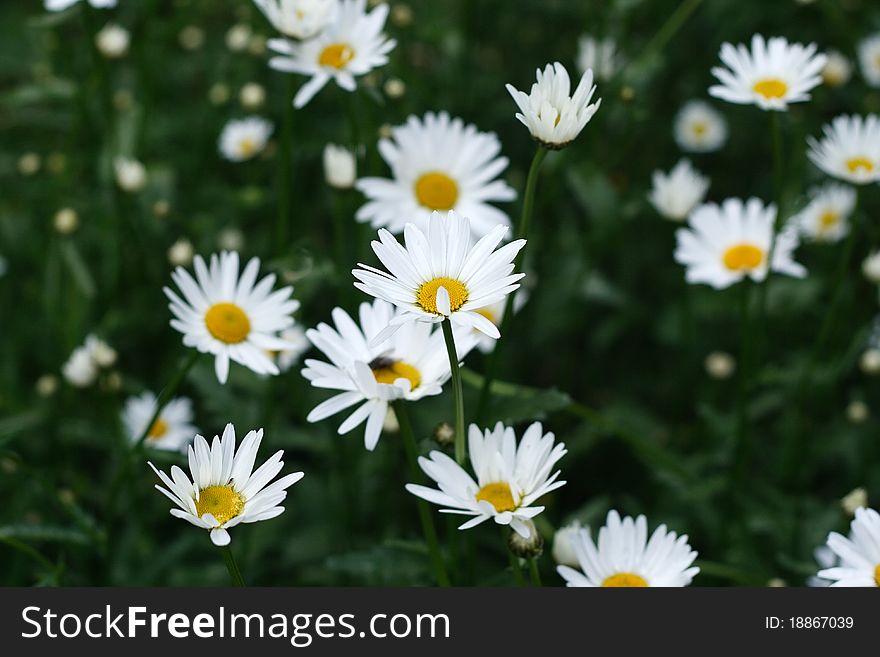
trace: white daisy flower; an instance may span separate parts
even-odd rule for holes
[[[252,523],[277,517],[286,510],[281,505],[287,495],[286,489],[304,477],[303,472],[289,474],[270,484],[283,468],[283,449],[277,452],[257,470],[253,470],[256,457],[263,435],[263,429],[248,432],[236,452],[234,427],[231,423],[226,425],[222,438],[215,436],[211,445],[200,435],[195,436],[194,444],[187,448],[191,481],[180,467],[172,465],[170,477],[149,464],[165,486],[154,486],[180,508],[171,508],[170,514],[209,531],[212,542],[219,546],[229,545],[231,539],[228,530],[240,523]]]
[[[347,148],[330,143],[325,146],[323,153],[323,164],[325,179],[329,186],[339,189],[348,189],[354,186],[356,177],[356,161],[354,153]]]
[[[174,316],[170,325],[183,334],[183,345],[215,355],[215,369],[218,380],[223,385],[227,380],[230,360],[240,363],[258,374],[279,374],[278,368],[265,350],[277,351],[289,348],[291,344],[276,335],[294,324],[291,314],[299,308],[299,302],[291,298],[292,288],[288,287],[272,292],[276,276],[270,273],[257,283],[260,262],[258,258],[251,258],[239,277],[239,253],[226,251],[211,256],[209,267],[200,255],[194,258],[195,278],[180,266],[172,274],[172,279],[183,294],[183,298],[167,287],[163,289],[170,302],[169,307]]]
[[[390,302],[404,311],[393,318],[375,340],[385,339],[403,324],[412,320],[437,323],[447,319],[455,326],[478,330],[495,340],[501,336],[496,326],[477,311],[504,298],[509,293],[518,288],[522,273],[513,274],[514,259],[527,240],[518,239],[496,250],[508,229],[499,224],[472,246],[469,220],[451,211],[445,216],[435,211],[429,219],[426,233],[412,223],[404,227],[405,248],[385,229],[379,229],[379,241],[372,241],[372,248],[389,273],[361,263],[352,273],[359,280],[353,285],[365,293]]]
[[[821,73],[824,83],[831,87],[839,87],[844,85],[850,80],[852,73],[852,65],[848,57],[837,51],[832,50],[827,52],[827,61]]]
[[[382,31],[389,11],[388,4],[380,4],[370,12],[366,13],[366,0],[341,0],[338,18],[314,38],[298,43],[285,39],[270,39],[267,44],[268,48],[279,55],[270,59],[269,66],[280,71],[311,76],[310,80],[300,88],[294,99],[294,107],[301,108],[332,79],[343,89],[350,92],[356,89],[355,77],[363,75],[388,62],[387,54],[396,46],[395,40],[387,38]]]
[[[676,116],[674,127],[674,137],[679,147],[686,152],[702,153],[718,151],[727,140],[728,132],[727,124],[722,114],[702,100],[692,100],[685,104]]]
[[[118,353],[108,343],[93,334],[89,334],[85,339],[84,348],[97,366],[102,368],[111,367],[116,361]]]
[[[828,242],[836,242],[843,238],[848,232],[849,228],[848,219],[856,204],[856,191],[851,187],[835,183],[829,183],[820,188],[815,188],[810,192],[811,199],[804,209],[790,219],[790,223],[804,236],[815,241]]]
[[[862,273],[869,282],[880,285],[880,250],[872,250],[862,263]]]
[[[170,400],[162,409],[159,416],[150,427],[145,441],[148,446],[162,450],[183,451],[199,430],[192,423],[194,416],[191,400],[184,398],[176,398]],[[126,401],[122,414],[122,421],[130,440],[135,443],[144,433],[156,410],[157,398],[152,392],[145,392],[140,395],[131,397]]]
[[[47,11],[57,12],[62,11],[72,6],[81,0],[44,0],[44,6]],[[117,0],[87,0],[89,5],[95,8],[114,8],[117,4]]]
[[[751,52],[744,43],[734,46],[728,42],[721,45],[720,58],[728,68],[712,67],[712,74],[722,83],[709,88],[710,95],[736,104],[755,104],[763,110],[787,111],[788,104],[810,100],[809,91],[822,82],[821,72],[826,62],[826,55],[817,53],[817,44],[804,45],[790,42],[781,37],[773,37],[766,41],[763,36],[756,34],[752,37]]]
[[[777,236],[771,263],[768,263],[777,209],[772,204],[765,207],[759,199],[751,198],[744,202],[736,198],[731,198],[718,205],[711,203],[700,206],[689,217],[689,227],[677,230],[677,248],[674,255],[677,262],[687,267],[686,280],[691,283],[706,283],[717,289],[725,288],[748,277],[757,282],[765,279],[769,270],[797,277],[805,277],[806,269],[793,260],[793,252],[798,245],[797,233],[786,229]]]
[[[506,298],[476,310],[476,312],[482,315],[493,324],[497,327],[500,327],[504,319],[506,308]],[[475,329],[471,332],[477,341],[477,347],[482,353],[486,354],[492,352],[496,345],[496,340],[488,336],[484,333]],[[513,310],[514,314],[518,313],[527,301],[529,295],[527,289],[520,289],[514,299],[513,306]]]
[[[858,46],[857,52],[862,74],[867,84],[871,87],[880,87],[880,33],[875,33],[861,41]]]
[[[814,559],[821,569],[826,569],[838,566],[840,565],[840,559],[827,545],[823,545],[816,548],[813,553]],[[810,587],[830,587],[831,581],[814,575],[808,578],[806,584]]]
[[[90,386],[96,381],[98,374],[98,367],[87,348],[81,345],[75,349],[62,367],[62,374],[65,380],[71,385],[78,388],[84,388]]]
[[[865,117],[854,115],[836,117],[830,125],[823,126],[823,136],[821,141],[809,136],[807,142],[809,146],[808,156],[815,165],[829,175],[842,180],[857,184],[865,184],[880,181],[880,117],[872,114]]]
[[[860,508],[855,510],[855,516],[850,526],[850,538],[832,531],[827,538],[827,545],[842,561],[839,566],[823,569],[817,573],[817,577],[830,580],[833,587],[880,587],[880,514],[872,508]]]
[[[557,62],[536,71],[537,80],[532,86],[529,94],[518,90],[510,84],[505,85],[520,110],[515,117],[528,128],[532,136],[547,148],[558,149],[565,146],[577,137],[599,108],[601,99],[592,104],[590,102],[596,90],[593,80],[593,70],[585,70],[572,96],[570,96],[570,81],[568,73],[563,65]]]
[[[558,529],[554,534],[552,548],[552,556],[555,562],[559,565],[564,565],[572,567],[578,567],[579,563],[577,553],[575,549],[575,542],[582,527],[580,521],[573,521],[573,522]]]
[[[249,160],[263,151],[273,130],[272,122],[254,115],[243,119],[231,120],[227,122],[222,131],[219,140],[219,149],[222,155],[227,159],[234,162]]]
[[[309,350],[311,344],[307,338],[304,330],[298,326],[293,327],[280,332],[279,337],[288,343],[288,347],[276,351],[270,352],[280,372],[286,372],[295,364],[300,360],[301,356]]]
[[[693,209],[703,201],[710,183],[709,179],[701,174],[693,168],[689,160],[682,158],[668,174],[658,170],[654,171],[652,179],[653,186],[649,196],[650,202],[663,217],[676,221],[684,221]]]
[[[348,433],[366,420],[364,440],[366,449],[373,450],[379,440],[390,402],[400,399],[414,401],[441,393],[443,384],[452,376],[442,332],[431,324],[411,321],[405,324],[388,339],[375,344],[375,338],[400,314],[391,303],[378,299],[373,304],[361,303],[359,310],[359,325],[340,307],[331,312],[335,328],[323,323],[305,333],[307,337],[331,362],[307,359],[302,374],[314,387],[343,391],[314,408],[306,419],[311,422],[318,422],[356,404],[358,408],[339,426],[338,434]],[[459,359],[463,359],[476,342],[464,331],[454,336]]]
[[[321,31],[337,17],[339,9],[339,0],[253,0],[257,6],[276,30],[286,36],[298,39],[305,39],[313,37]]]
[[[416,496],[443,507],[440,512],[474,516],[458,528],[463,530],[473,527],[491,518],[499,525],[508,525],[525,539],[530,536],[529,521],[543,511],[545,507],[533,505],[544,495],[564,485],[566,481],[558,481],[560,470],[550,473],[554,466],[567,452],[564,443],[555,444],[554,433],[544,433],[540,421],[528,426],[518,446],[513,429],[498,422],[494,429],[483,432],[474,424],[470,426],[468,436],[470,462],[477,480],[444,452],[432,451],[428,458],[420,457],[419,464],[423,471],[438,484],[439,490],[416,484],[407,484],[406,489]]]
[[[129,32],[124,28],[117,24],[113,23],[109,23],[96,33],[95,38],[96,47],[101,54],[107,58],[114,59],[124,57],[127,53],[129,48],[130,38]]]
[[[617,45],[614,39],[607,37],[599,40],[591,35],[584,35],[579,38],[576,62],[578,70],[583,73],[591,69],[599,81],[609,81],[622,67],[623,63],[617,52]]]
[[[423,119],[410,115],[406,124],[392,129],[391,137],[380,140],[378,147],[392,174],[392,179],[368,177],[358,180],[356,186],[370,200],[357,211],[356,218],[376,228],[383,227],[398,235],[409,221],[424,229],[432,212],[453,210],[469,218],[474,234],[478,239],[500,224],[510,226],[508,215],[489,203],[513,201],[517,194],[507,183],[497,178],[510,161],[500,155],[501,145],[495,133],[484,133],[445,112],[436,113],[428,112]]]
[[[659,525],[648,540],[647,523],[645,516],[621,518],[617,511],[610,510],[605,525],[600,529],[596,543],[592,540],[589,529],[581,529],[573,541],[580,566],[580,571],[562,564],[556,570],[566,580],[567,587],[681,587],[689,585],[700,568],[691,566],[698,555],[689,545],[687,535],[678,536],[675,532],[668,531],[665,525]]]
[[[143,190],[147,182],[147,174],[144,165],[139,161],[135,159],[123,157],[117,157],[114,161],[114,170],[116,181],[119,187],[126,192],[135,193]]]

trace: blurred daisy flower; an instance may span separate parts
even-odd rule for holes
[[[294,326],[290,328],[280,332],[279,337],[289,345],[283,349],[270,352],[270,355],[274,360],[280,372],[285,372],[298,362],[302,355],[309,349],[311,345],[307,338],[304,330],[298,326]]]
[[[425,230],[432,211],[454,211],[470,219],[471,230],[478,239],[498,225],[510,226],[509,216],[489,203],[510,201],[516,198],[515,190],[497,177],[507,166],[510,160],[500,155],[501,145],[495,133],[482,133],[474,126],[443,112],[437,113],[427,112],[423,118],[410,116],[404,125],[393,128],[390,138],[380,140],[378,148],[391,170],[392,178],[360,178],[355,186],[368,197],[368,202],[357,211],[356,218],[376,228],[383,227],[396,234],[402,232],[406,223],[411,222]]]
[[[408,483],[405,488],[411,493],[443,508],[440,512],[473,516],[458,528],[468,529],[490,519],[501,525],[508,525],[525,539],[531,537],[530,520],[541,513],[545,507],[533,505],[544,495],[563,486],[567,482],[558,480],[560,470],[551,473],[556,463],[567,453],[564,443],[555,443],[554,433],[545,433],[540,422],[533,423],[525,431],[518,445],[513,429],[498,422],[493,429],[482,431],[474,423],[470,426],[468,436],[469,458],[476,480],[461,466],[443,452],[433,451],[426,457],[419,457],[419,465],[428,477],[437,483],[438,489]]]
[[[880,33],[875,33],[861,41],[858,45],[857,53],[863,78],[870,87],[880,87]]]
[[[230,360],[240,363],[258,374],[278,375],[279,369],[266,352],[283,350],[291,347],[287,341],[277,335],[294,324],[292,313],[299,308],[299,301],[291,299],[292,287],[285,287],[273,292],[276,276],[270,273],[257,283],[260,262],[259,258],[252,258],[239,276],[239,253],[226,251],[211,256],[208,266],[200,255],[194,258],[195,278],[182,267],[177,267],[171,277],[184,297],[165,286],[164,291],[170,301],[169,307],[174,317],[170,322],[172,327],[183,334],[183,345],[215,356],[215,370],[219,383],[226,384]]]
[[[404,311],[394,317],[376,339],[385,339],[402,325],[413,320],[436,323],[449,319],[453,326],[479,330],[491,338],[500,338],[498,328],[477,311],[505,298],[507,294],[518,288],[522,273],[513,274],[513,260],[525,244],[525,240],[516,240],[496,250],[508,229],[500,224],[473,245],[469,220],[451,211],[445,215],[435,211],[429,219],[426,233],[412,223],[404,227],[405,246],[401,245],[386,229],[379,229],[379,240],[371,242],[373,250],[390,274],[362,263],[352,273],[359,280],[354,285],[363,292],[392,303]]]
[[[713,203],[700,206],[689,216],[689,227],[677,230],[677,247],[674,254],[676,261],[687,267],[686,280],[690,283],[705,283],[717,289],[725,288],[748,277],[755,281],[763,281],[770,270],[796,277],[803,277],[806,273],[804,267],[793,260],[793,252],[798,246],[797,232],[790,230],[783,231],[777,236],[771,264],[769,258],[777,210],[774,205],[765,206],[758,198],[751,198],[744,202],[736,198],[729,198],[719,206]]]
[[[356,160],[352,151],[344,147],[329,143],[325,147],[323,153],[323,164],[325,179],[329,186],[339,189],[348,189],[354,186],[356,177]]]
[[[751,50],[744,44],[734,46],[728,42],[721,45],[720,58],[727,67],[712,67],[712,74],[722,83],[709,88],[710,95],[732,103],[741,104],[754,104],[765,110],[785,111],[790,103],[806,101],[810,99],[809,91],[822,82],[821,72],[826,63],[826,55],[817,53],[817,44],[804,45],[790,42],[781,37],[773,37],[766,41],[763,36],[756,34],[752,37]]]
[[[795,226],[801,235],[815,241],[826,242],[837,242],[846,235],[849,229],[848,219],[856,204],[856,193],[854,189],[848,186],[835,183],[828,183],[822,187],[811,190],[809,203],[796,215],[790,219],[791,225]]]
[[[55,12],[62,11],[81,1],[79,0],[44,0],[44,6],[46,10]],[[117,0],[87,0],[89,5],[95,8],[111,8],[117,6]]]
[[[286,489],[304,477],[303,472],[289,474],[270,484],[283,468],[283,449],[277,452],[254,472],[254,465],[263,434],[263,429],[248,432],[236,452],[234,427],[231,423],[226,425],[222,438],[215,436],[211,445],[200,435],[195,436],[194,444],[187,448],[191,481],[180,467],[172,465],[170,477],[148,463],[165,486],[154,486],[176,505],[169,513],[209,532],[214,545],[227,546],[231,540],[228,530],[240,523],[252,523],[277,517],[286,510],[281,505],[287,495]]]
[[[300,88],[294,98],[293,104],[297,108],[303,107],[332,79],[343,89],[350,92],[356,89],[355,77],[364,75],[388,62],[387,54],[396,46],[395,40],[387,38],[382,31],[389,11],[387,4],[380,4],[367,14],[365,0],[341,0],[339,16],[314,38],[298,43],[285,39],[270,39],[267,44],[268,48],[279,55],[270,59],[269,66],[279,71],[311,76],[310,80]]]
[[[658,170],[654,171],[652,179],[653,186],[649,196],[649,200],[655,208],[663,217],[676,221],[684,221],[693,209],[702,202],[709,187],[710,181],[693,168],[689,160],[682,158],[668,174]]]
[[[254,0],[256,5],[276,30],[286,36],[298,39],[306,39],[315,36],[337,17],[339,9],[339,0]]]
[[[451,375],[442,332],[430,324],[409,321],[386,340],[376,343],[374,339],[400,314],[391,303],[377,299],[373,304],[361,303],[359,310],[359,325],[341,308],[335,308],[332,313],[334,328],[323,323],[305,333],[311,343],[325,354],[330,362],[307,359],[302,373],[313,387],[343,391],[313,408],[307,418],[309,422],[318,422],[356,404],[358,408],[339,426],[338,433],[344,435],[366,421],[364,440],[366,449],[373,450],[379,440],[390,402],[400,399],[413,401],[442,393],[442,387]],[[463,360],[476,341],[463,331],[455,337],[457,356]]]
[[[862,273],[869,282],[880,285],[880,250],[872,250],[862,263]]]
[[[482,315],[493,324],[497,327],[500,327],[503,321],[506,309],[506,299],[502,299],[484,307],[476,309],[476,312]],[[477,341],[477,348],[483,353],[489,353],[493,351],[496,345],[496,340],[488,336],[482,332],[475,329],[471,332]],[[513,312],[518,313],[528,300],[528,292],[525,288],[521,288],[518,292],[514,299],[513,306]]]
[[[856,184],[865,184],[880,181],[880,117],[872,114],[865,117],[855,115],[835,117],[831,124],[823,126],[823,136],[821,141],[809,136],[807,140],[809,148],[808,156],[816,166],[830,176]]]
[[[128,52],[130,40],[129,32],[124,28],[117,24],[113,23],[109,23],[96,33],[95,38],[95,43],[98,50],[104,57],[111,59],[123,58]]]
[[[119,187],[126,192],[135,193],[143,190],[147,182],[147,174],[144,165],[136,159],[124,157],[117,157],[114,161],[114,170],[116,181]]]
[[[243,119],[231,120],[224,126],[219,139],[219,149],[222,155],[227,159],[234,162],[240,162],[249,160],[263,151],[273,130],[272,122],[254,115]]]
[[[192,423],[194,417],[191,400],[184,398],[176,398],[170,400],[162,409],[159,416],[150,427],[147,434],[146,443],[150,447],[163,450],[179,451],[184,450],[198,430]],[[151,392],[147,391],[138,396],[130,397],[126,402],[122,412],[122,421],[130,440],[134,442],[140,439],[156,411],[157,397]]]
[[[84,388],[93,384],[97,379],[100,369],[110,367],[116,362],[117,352],[107,343],[93,334],[89,334],[82,345],[76,348],[62,367],[62,375],[69,384],[79,388]]]
[[[850,526],[850,538],[832,531],[827,538],[827,545],[841,561],[838,566],[823,569],[817,573],[817,577],[831,581],[831,587],[880,587],[880,514],[872,508],[857,508],[855,512],[855,517]]]
[[[608,81],[622,68],[623,63],[617,52],[617,43],[611,38],[598,39],[590,35],[584,35],[579,38],[576,64],[579,71],[583,73],[589,70],[593,71],[597,80],[602,81]]]
[[[852,72],[852,65],[849,59],[844,55],[838,51],[827,51],[827,61],[821,73],[824,83],[831,87],[839,87],[844,85],[850,80]]]
[[[565,146],[577,137],[599,108],[601,99],[592,104],[590,102],[596,90],[591,69],[584,72],[572,96],[570,96],[570,81],[568,73],[563,65],[557,62],[536,71],[537,80],[532,86],[529,94],[519,91],[510,84],[505,85],[520,110],[515,117],[527,127],[534,138],[547,148],[558,149]]]
[[[694,576],[699,573],[699,568],[692,565],[698,554],[689,546],[687,535],[678,536],[675,532],[668,531],[664,524],[656,528],[649,540],[645,515],[621,518],[617,511],[611,510],[608,514],[605,525],[598,531],[598,539],[595,544],[588,529],[580,529],[572,540],[581,570],[564,565],[557,566],[557,571],[566,581],[567,587],[682,587],[690,584]]]
[[[727,124],[722,114],[703,101],[699,100],[692,100],[685,104],[676,116],[674,127],[674,137],[679,147],[684,151],[698,153],[713,152],[719,150],[727,140],[728,132]]]
[[[554,533],[552,548],[552,556],[557,565],[564,565],[572,567],[578,567],[579,563],[575,546],[575,542],[581,529],[581,523],[576,520],[569,524],[561,527]]]

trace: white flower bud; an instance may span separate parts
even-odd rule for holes
[[[719,351],[714,351],[707,356],[704,364],[706,371],[710,377],[720,380],[729,379],[735,371],[736,367],[736,362],[732,355],[728,353]]]
[[[559,528],[554,534],[552,550],[552,555],[555,562],[559,565],[565,565],[576,568],[580,567],[574,547],[574,540],[582,527],[579,521],[575,521],[567,525]]]
[[[326,144],[323,154],[323,163],[326,182],[332,187],[343,189],[351,188],[354,184],[356,177],[356,164],[354,154],[347,149],[333,144]]]

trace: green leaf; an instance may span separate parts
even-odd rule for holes
[[[24,541],[41,541],[85,545],[90,543],[89,537],[85,533],[78,530],[61,527],[42,525],[8,525],[0,527],[0,539],[16,539]]]

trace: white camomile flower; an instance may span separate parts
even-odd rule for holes
[[[869,282],[880,285],[880,250],[872,250],[862,263],[862,273]]]
[[[272,122],[257,116],[251,116],[241,119],[228,121],[222,130],[219,140],[219,149],[222,155],[227,159],[234,162],[241,162],[251,159],[263,151],[273,130]]]
[[[398,235],[409,221],[424,229],[432,212],[453,210],[469,218],[475,237],[480,238],[497,225],[510,226],[510,220],[507,214],[493,206],[492,202],[507,202],[515,199],[516,193],[507,183],[496,177],[508,166],[509,160],[501,155],[501,143],[494,133],[481,132],[474,126],[443,112],[437,113],[429,112],[422,118],[410,116],[404,125],[393,128],[391,137],[379,140],[378,149],[391,170],[392,179],[369,177],[358,180],[356,186],[369,200],[356,213],[357,220],[370,223],[373,228],[385,228]]]
[[[599,40],[591,35],[583,35],[579,38],[576,62],[578,70],[582,73],[592,69],[597,80],[608,82],[622,67],[622,62],[617,51],[617,45],[614,39],[607,37]]]
[[[280,372],[286,372],[295,364],[300,360],[301,356],[310,349],[311,344],[307,338],[304,330],[300,326],[296,325],[279,333],[279,337],[283,340],[287,342],[288,346],[280,350],[270,352]]]
[[[827,174],[838,179],[857,184],[867,184],[880,181],[880,116],[872,114],[865,117],[854,115],[844,115],[836,117],[831,124],[823,125],[823,136],[821,141],[809,136],[807,140],[809,148],[808,156],[815,165]]]
[[[541,422],[535,422],[526,429],[518,445],[513,429],[498,422],[494,429],[483,432],[474,424],[470,426],[468,436],[469,458],[476,480],[461,466],[443,452],[433,451],[426,457],[419,457],[419,465],[428,477],[437,483],[438,489],[407,483],[406,488],[410,493],[442,507],[440,512],[473,516],[458,528],[468,529],[490,519],[501,525],[508,525],[525,539],[530,537],[530,520],[542,512],[545,507],[533,505],[544,495],[563,486],[567,482],[558,480],[561,471],[551,472],[556,464],[567,452],[564,443],[555,443],[554,433],[544,433]]]
[[[575,139],[600,107],[601,99],[589,104],[596,90],[593,80],[593,70],[588,70],[583,73],[573,95],[569,95],[571,83],[567,70],[558,61],[536,71],[536,81],[532,86],[529,94],[518,90],[508,83],[506,87],[520,110],[515,117],[528,128],[532,136],[544,146],[551,149],[560,149]]]
[[[123,190],[130,193],[135,193],[143,190],[147,182],[147,174],[144,165],[136,159],[124,157],[117,157],[114,161],[114,171],[117,184]]]
[[[267,44],[268,48],[278,54],[268,62],[271,68],[284,72],[311,76],[310,80],[301,87],[294,98],[293,104],[297,108],[303,107],[332,79],[343,89],[350,92],[356,89],[356,77],[364,75],[388,62],[388,53],[396,46],[396,41],[387,37],[382,31],[389,11],[388,5],[383,3],[366,13],[366,0],[341,0],[338,18],[315,37],[298,43],[285,39],[270,39]]]
[[[653,186],[649,196],[650,201],[661,216],[674,221],[684,221],[693,209],[702,202],[709,187],[710,181],[693,168],[689,160],[682,158],[668,174],[658,170],[654,171],[652,178]]]
[[[431,324],[409,321],[389,338],[377,343],[375,339],[391,322],[402,314],[391,303],[378,299],[373,304],[361,303],[357,324],[342,308],[335,308],[332,313],[334,327],[322,323],[305,334],[315,347],[324,353],[330,362],[307,359],[302,374],[314,387],[342,391],[314,408],[307,417],[309,422],[317,422],[355,405],[359,407],[337,428],[340,435],[347,433],[366,421],[364,440],[366,449],[373,450],[378,442],[390,403],[396,400],[414,401],[441,393],[443,384],[452,376],[442,332]],[[460,330],[456,336],[456,348],[459,359],[463,359],[474,345],[474,339]]]
[[[824,83],[831,87],[839,87],[844,85],[850,80],[852,73],[852,65],[848,57],[838,51],[832,50],[827,52],[827,61],[821,73]]]
[[[320,32],[337,17],[339,10],[339,0],[253,0],[257,6],[276,30],[285,36],[300,39],[309,39]]]
[[[822,82],[821,72],[826,63],[826,55],[817,53],[817,46],[813,43],[806,46],[796,43],[790,43],[783,37],[774,37],[765,41],[763,36],[756,34],[752,37],[751,50],[743,43],[736,46],[729,43],[722,44],[720,58],[727,67],[712,67],[712,74],[722,83],[709,88],[709,95],[737,104],[753,104],[764,110],[786,111],[790,103],[803,102],[810,99],[809,91]]]
[[[123,58],[128,52],[130,40],[129,32],[124,28],[117,24],[113,23],[109,23],[95,34],[95,41],[98,51],[105,57],[111,59]]]
[[[145,442],[147,446],[161,450],[182,451],[199,431],[192,423],[194,416],[191,400],[184,398],[173,398],[165,405],[159,416],[150,427]],[[146,429],[156,410],[157,398],[152,392],[147,391],[138,396],[131,397],[126,401],[122,414],[122,420],[129,438],[133,442],[137,441]]]
[[[330,186],[339,189],[348,189],[354,186],[356,178],[356,162],[355,155],[350,149],[330,143],[328,143],[323,150],[323,165],[326,183]]]
[[[793,252],[799,244],[796,231],[784,230],[777,236],[771,264],[769,258],[777,209],[773,204],[766,206],[757,198],[751,198],[744,202],[737,198],[729,198],[720,205],[712,203],[701,205],[689,216],[689,227],[677,230],[677,246],[674,256],[677,262],[687,267],[686,280],[690,283],[705,283],[717,289],[725,288],[748,277],[757,282],[764,280],[770,270],[796,277],[804,277],[807,271],[793,259]]]
[[[719,150],[727,140],[728,134],[727,124],[722,114],[702,100],[692,100],[685,104],[676,116],[674,127],[674,137],[679,147],[686,152],[701,153],[713,152]]]
[[[826,544],[816,548],[813,553],[814,559],[821,569],[827,569],[840,565],[840,558]],[[807,586],[812,587],[828,587],[832,583],[828,580],[814,575],[808,578],[806,582]]]
[[[880,87],[880,33],[875,33],[866,38],[859,43],[857,51],[861,70],[863,77],[868,85],[875,88]]]
[[[176,505],[169,513],[209,532],[214,545],[227,546],[231,540],[228,530],[241,523],[252,523],[277,517],[286,510],[281,505],[287,495],[286,489],[304,477],[302,471],[289,474],[270,484],[283,468],[283,450],[279,450],[254,472],[254,464],[263,435],[263,429],[249,431],[236,451],[235,431],[231,423],[226,425],[222,438],[215,436],[210,446],[204,437],[197,435],[193,444],[188,447],[189,477],[177,465],[171,466],[171,477],[148,463],[165,486],[154,486]]]
[[[75,349],[62,367],[62,374],[65,380],[71,385],[78,388],[84,388],[90,386],[96,381],[98,374],[98,367],[93,358],[89,350],[84,346],[80,346]]]
[[[219,383],[226,384],[230,360],[240,363],[258,374],[278,375],[279,369],[265,351],[277,351],[289,348],[290,344],[276,334],[294,325],[292,314],[300,305],[298,301],[291,298],[292,286],[273,291],[276,276],[270,273],[257,283],[260,260],[252,257],[239,276],[239,253],[226,251],[211,256],[208,266],[200,255],[194,258],[195,278],[182,267],[177,267],[171,276],[183,296],[165,286],[164,291],[170,301],[169,307],[174,317],[170,322],[172,327],[183,334],[183,345],[215,356],[215,370]]]
[[[598,539],[595,544],[588,529],[581,529],[573,541],[581,570],[564,565],[557,566],[557,571],[569,587],[682,587],[690,584],[694,576],[699,573],[699,568],[692,565],[698,554],[689,546],[687,535],[678,536],[661,524],[648,539],[647,522],[645,516],[621,518],[617,511],[610,510],[605,525],[598,531]]]
[[[81,1],[79,0],[44,0],[44,6],[47,11],[57,12],[62,11]],[[89,5],[95,8],[114,8],[117,4],[117,0],[87,0]]]
[[[575,542],[579,533],[582,529],[580,521],[573,521],[573,522],[557,529],[554,534],[552,548],[552,556],[555,562],[559,565],[564,565],[577,568],[579,564],[577,553],[575,549]]]
[[[855,512],[855,517],[851,523],[849,538],[835,532],[830,533],[827,540],[827,545],[840,559],[839,566],[823,569],[817,573],[817,577],[831,581],[832,587],[880,587],[880,513],[871,508],[857,508]]]
[[[505,298],[507,294],[518,288],[522,273],[513,273],[515,256],[526,243],[522,238],[496,249],[507,231],[506,226],[498,225],[472,245],[470,220],[451,211],[446,216],[434,211],[429,219],[426,233],[412,223],[404,227],[404,247],[385,228],[378,231],[379,240],[371,242],[373,250],[388,272],[363,264],[352,272],[357,280],[355,287],[370,295],[388,301],[404,311],[393,318],[375,340],[385,339],[402,325],[413,320],[436,323],[448,319],[454,327],[478,330],[495,340],[500,337],[499,328],[477,311]]]
[[[856,204],[856,191],[851,187],[837,183],[828,183],[822,187],[811,190],[809,202],[799,213],[790,219],[791,225],[796,227],[800,234],[809,239],[821,242],[835,242],[840,240],[848,233],[849,227],[848,219]]]

